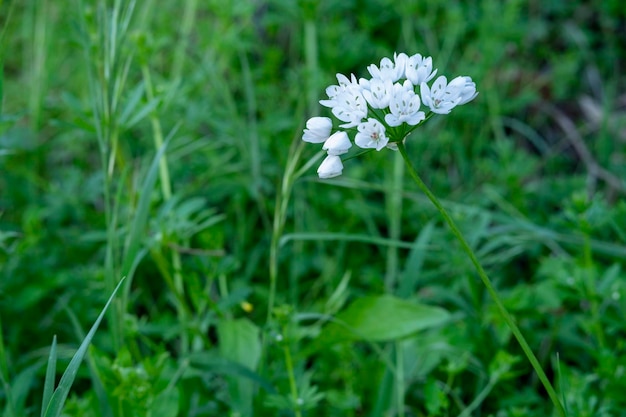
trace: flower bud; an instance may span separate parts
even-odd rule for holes
[[[317,172],[320,178],[325,179],[332,178],[341,175],[343,169],[343,165],[339,156],[333,155],[328,155],[321,164],[318,169]]]
[[[323,146],[323,150],[327,151],[329,155],[341,155],[347,153],[352,144],[349,139],[347,133],[343,131],[336,132],[327,139]]]

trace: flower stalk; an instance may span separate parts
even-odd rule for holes
[[[560,401],[557,394],[536,357],[510,314],[497,293],[490,279],[471,248],[462,234],[454,221],[437,198],[422,180],[415,169],[406,151],[405,144],[401,141],[397,143],[398,149],[404,160],[408,171],[411,177],[420,189],[428,198],[438,211],[450,228],[453,234],[457,239],[470,259],[487,290],[497,307],[499,312],[513,334],[538,376],[560,416],[566,417],[566,413],[563,406]]]

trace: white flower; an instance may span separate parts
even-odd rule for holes
[[[335,177],[341,175],[343,169],[343,165],[339,156],[335,155],[328,155],[324,160],[319,167],[317,171],[319,178],[326,179]]]
[[[447,80],[445,76],[439,76],[435,81],[430,89],[424,81],[421,85],[421,96],[424,104],[429,107],[432,112],[440,114],[448,114],[460,101],[460,89],[457,87],[448,88]]]
[[[420,54],[416,54],[407,59],[406,64],[406,79],[410,80],[415,85],[419,85],[423,82],[428,82],[437,74],[437,68],[433,72],[432,61],[432,57],[424,57]]]
[[[334,106],[332,108],[333,115],[343,122],[348,122],[338,126],[345,128],[349,128],[355,126],[367,117],[367,104],[361,92],[361,87],[357,85],[358,86],[350,86],[336,97]]]
[[[385,115],[385,122],[391,127],[400,126],[403,122],[412,125],[416,125],[425,119],[425,113],[419,110],[421,104],[419,95],[415,94],[413,85],[408,79],[402,85],[398,83],[394,84],[393,93],[390,102],[389,108],[391,113]]]
[[[462,105],[474,99],[478,94],[476,91],[476,85],[469,76],[460,76],[451,81],[449,85],[460,86],[460,97],[461,99],[457,105]]]
[[[326,93],[330,99],[326,100],[321,100],[319,101],[323,106],[331,108],[335,106],[337,102],[337,100],[345,91],[351,87],[357,86],[358,88],[359,85],[354,74],[351,74],[351,79],[348,79],[345,75],[338,73],[336,76],[339,85],[332,85],[326,88]]]
[[[397,81],[405,76],[405,68],[408,57],[405,53],[395,54],[394,52],[394,63],[390,59],[386,57],[381,60],[379,68],[373,64],[369,65],[367,68],[372,77],[384,80],[390,79],[392,83]]]
[[[385,127],[377,120],[369,117],[366,122],[360,123],[357,127],[358,132],[355,137],[355,144],[362,148],[374,148],[379,151],[386,146],[389,140],[385,134]]]
[[[313,143],[321,143],[325,141],[329,138],[332,127],[332,122],[330,118],[326,117],[311,117],[306,123],[306,129],[304,129],[303,134],[302,140],[306,142]]]
[[[352,144],[349,139],[347,133],[343,131],[338,131],[329,137],[325,142],[323,146],[323,150],[327,151],[328,155],[341,155],[347,153]]]
[[[363,89],[362,93],[365,99],[370,106],[375,109],[382,109],[388,107],[390,101],[393,88],[393,84],[390,79],[384,80],[373,78],[372,80],[366,83],[362,81],[361,85],[367,85],[367,89]]]
[[[440,76],[434,82],[431,89],[424,83],[421,84],[421,93],[423,102],[435,113],[444,114],[448,114],[455,106],[464,104],[474,99],[477,95],[475,84],[470,77],[464,76],[457,77],[448,84],[446,77]]]

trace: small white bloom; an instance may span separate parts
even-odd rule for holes
[[[332,122],[330,118],[326,117],[311,117],[306,123],[306,129],[304,129],[303,134],[302,140],[306,142],[313,143],[321,143],[325,141],[329,138],[332,127]]]
[[[430,89],[424,81],[421,85],[421,95],[423,103],[430,108],[432,112],[440,114],[448,114],[457,105],[460,100],[459,93],[456,89],[448,90],[447,80],[445,76],[439,76],[435,81]]]
[[[390,59],[386,57],[381,60],[379,68],[373,64],[369,65],[367,69],[373,78],[384,80],[390,79],[392,83],[397,81],[405,76],[405,68],[408,57],[405,53],[395,54],[394,52],[394,63]]]
[[[461,99],[457,105],[462,105],[474,99],[478,94],[476,91],[476,85],[469,76],[460,76],[451,81],[450,85],[459,86],[460,90],[460,97]]]
[[[407,59],[406,64],[406,78],[411,81],[415,85],[419,85],[423,82],[428,82],[437,74],[437,68],[433,72],[432,57],[424,57],[420,54],[416,54]]]
[[[345,75],[338,73],[336,76],[339,85],[332,85],[326,88],[326,93],[330,99],[326,100],[321,100],[319,101],[323,106],[331,108],[335,106],[339,97],[348,89],[355,86],[358,87],[359,85],[355,76],[352,74],[349,80]]]
[[[355,137],[355,141],[356,145],[362,148],[374,148],[379,151],[386,146],[389,140],[385,134],[385,127],[377,120],[369,117],[366,122],[360,123],[357,127],[358,132]]]
[[[454,79],[448,84],[445,76],[440,76],[434,82],[431,89],[424,83],[421,84],[421,93],[423,102],[435,113],[442,114],[448,114],[455,106],[464,104],[474,99],[477,95],[475,84],[470,77],[465,76],[461,76]]]
[[[326,179],[335,177],[341,175],[343,169],[343,165],[339,156],[335,155],[328,155],[324,160],[319,167],[317,171],[319,178]]]
[[[335,99],[336,103],[332,108],[332,113],[340,120],[346,122],[339,127],[348,128],[355,126],[367,117],[367,104],[362,94],[361,87],[357,86],[350,86]]]
[[[352,144],[349,139],[347,133],[343,131],[338,131],[329,137],[325,142],[323,146],[323,150],[327,151],[329,155],[341,155],[347,153]]]
[[[408,79],[402,85],[398,83],[394,84],[393,93],[390,102],[389,108],[391,113],[385,115],[385,122],[390,126],[394,127],[406,123],[413,126],[418,124],[425,119],[425,113],[419,110],[421,104],[419,95],[415,94],[413,85]]]
[[[382,109],[388,107],[390,101],[393,88],[393,84],[390,79],[384,80],[375,78],[367,83],[368,89],[364,89],[362,93],[365,99],[370,106],[375,109]],[[362,83],[363,86],[366,83]]]

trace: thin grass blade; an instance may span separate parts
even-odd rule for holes
[[[44,384],[43,396],[42,401],[42,410],[41,415],[44,417],[44,413],[47,405],[49,404],[54,391],[55,376],[56,372],[57,352],[57,341],[56,334],[53,338],[52,344],[50,350],[46,372]]]
[[[50,400],[45,409],[44,417],[60,417],[64,403],[68,395],[77,373],[80,365],[87,351],[89,345],[105,314],[115,295],[126,279],[123,277],[111,295],[97,319],[71,360]]]

